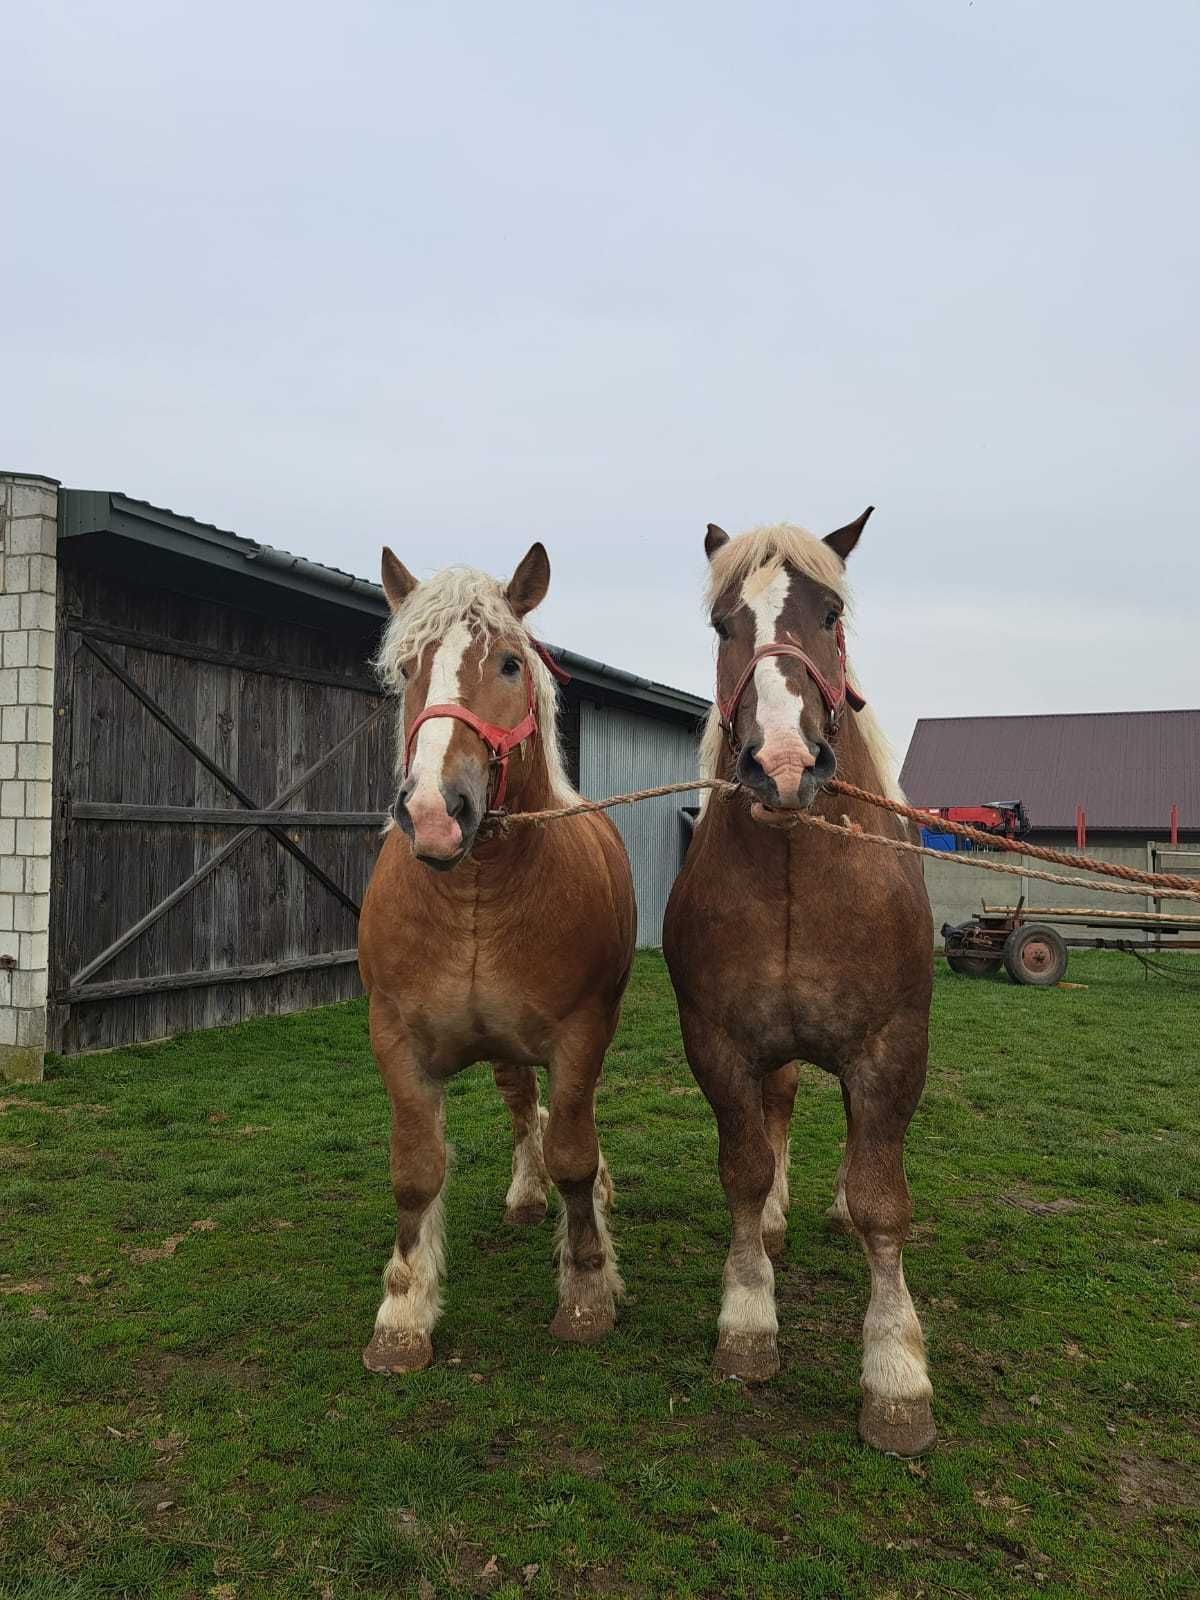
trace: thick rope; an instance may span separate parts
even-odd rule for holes
[[[1121,885],[981,860],[977,855],[936,850],[907,841],[865,832],[856,825],[839,825],[805,811],[789,813],[786,825],[810,825],[866,842],[964,866],[1090,890],[1146,896],[1148,886],[1171,891],[1171,897],[1200,901],[1200,891],[1193,880],[1174,874],[1157,874],[1045,847],[1017,843],[937,816],[834,778],[825,785],[826,789],[877,806],[941,832],[950,832],[1015,853],[1127,881]],[[595,813],[657,797],[706,790],[737,794],[741,786],[722,779],[698,779],[540,811],[488,814],[485,825],[488,835],[505,834],[515,825],[540,825],[567,817]]]
[[[998,873],[1097,891],[1145,897],[1145,889],[1132,885],[1096,882],[1075,876],[1052,873],[1044,870],[981,860],[970,855],[941,851],[907,841],[866,832],[854,824],[838,824],[806,812],[796,812],[796,822],[857,840],[939,860],[955,862]],[[1200,900],[1200,890],[1181,891],[1182,897]]]
[[[1196,889],[1196,880],[1175,874],[1147,872],[1118,863],[1104,862],[1081,855],[1020,842],[941,817],[936,814],[888,798],[835,778],[825,786],[832,791],[893,812],[935,832],[949,832],[992,847],[1070,867],[1081,868],[1104,875],[1190,894]]]

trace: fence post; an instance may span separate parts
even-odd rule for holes
[[[32,1082],[42,1078],[46,1043],[54,713],[53,704],[56,625],[58,483],[37,475],[0,472],[0,1078]]]

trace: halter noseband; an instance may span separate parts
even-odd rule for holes
[[[755,651],[739,677],[732,693],[726,701],[717,700],[721,724],[732,749],[736,745],[734,725],[741,702],[760,661],[772,657],[789,657],[800,661],[817,688],[825,705],[827,714],[827,737],[831,743],[837,736],[846,704],[857,712],[865,707],[865,700],[850,683],[847,676],[845,636],[840,618],[835,629],[839,666],[839,681],[836,686],[822,673],[810,655],[795,643],[778,641],[765,644]]]
[[[490,763],[497,771],[495,794],[489,798],[488,811],[497,811],[502,808],[507,786],[509,763],[512,753],[537,731],[536,700],[532,674],[527,664],[524,671],[527,694],[527,712],[514,727],[506,728],[486,722],[466,706],[451,702],[427,705],[413,721],[406,734],[405,751],[405,771],[409,768],[416,735],[423,724],[433,719],[448,718],[462,722],[478,736],[489,751]],[[552,657],[544,645],[532,638],[528,641],[560,685],[568,683],[571,677]]]

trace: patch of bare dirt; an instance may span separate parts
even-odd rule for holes
[[[55,1106],[17,1096],[0,1097],[0,1113],[5,1113],[11,1108],[31,1110],[51,1115],[66,1116],[81,1112],[85,1112],[95,1115],[107,1114],[111,1108],[106,1105],[91,1103],[80,1103],[62,1106]]]
[[[571,1472],[588,1479],[597,1479],[603,1476],[605,1468],[604,1458],[599,1452],[575,1447],[564,1439],[559,1438],[550,1441],[541,1448],[541,1460],[547,1468],[558,1471]]]
[[[32,1279],[16,1282],[11,1280],[8,1275],[0,1275],[0,1295],[33,1296],[43,1294],[49,1291],[52,1286],[49,1280],[43,1279]]]
[[[179,1488],[166,1480],[156,1479],[138,1481],[133,1487],[132,1495],[136,1505],[149,1518],[161,1518],[166,1516],[177,1507],[179,1500]]]
[[[152,1392],[166,1388],[175,1377],[182,1374],[218,1378],[235,1388],[256,1390],[264,1386],[266,1374],[261,1365],[249,1361],[241,1362],[215,1357],[190,1355],[174,1352],[162,1352],[140,1362],[138,1370],[143,1386]]]
[[[187,1233],[169,1236],[158,1246],[133,1248],[122,1247],[132,1263],[136,1265],[141,1265],[172,1258],[180,1245],[187,1239],[188,1233],[212,1231],[218,1226],[214,1219],[200,1219],[191,1223]]]
[[[1154,1456],[1139,1456],[1124,1450],[1118,1460],[1118,1495],[1123,1523],[1129,1523],[1163,1510],[1200,1509],[1200,1472],[1186,1464]]]
[[[347,1503],[344,1498],[318,1491],[302,1498],[301,1503],[305,1510],[316,1515],[332,1515],[344,1509]]]
[[[1020,1189],[1015,1189],[999,1196],[1000,1202],[1030,1214],[1045,1217],[1069,1214],[1084,1209],[1082,1203],[1068,1197],[1058,1197],[1049,1201],[1042,1201]]]

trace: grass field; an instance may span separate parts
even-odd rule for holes
[[[713,1383],[709,1373],[726,1228],[711,1116],[686,1071],[662,960],[641,956],[603,1087],[599,1121],[619,1193],[614,1228],[630,1293],[613,1338],[595,1349],[559,1347],[545,1332],[554,1305],[550,1225],[517,1234],[501,1224],[509,1155],[506,1115],[483,1068],[462,1076],[450,1090],[449,1289],[433,1370],[403,1381],[370,1377],[360,1366],[391,1236],[384,1097],[369,1054],[361,1003],[56,1065],[44,1086],[0,1089],[0,1595],[181,1597],[518,1596],[923,1596],[1194,1597],[1200,1590],[1200,1104],[1197,990],[1152,979],[1119,956],[1073,956],[1070,977],[1088,988],[1041,991],[938,974],[929,1087],[908,1141],[916,1214],[908,1277],[927,1331],[942,1442],[934,1456],[908,1466],[869,1454],[853,1433],[866,1268],[856,1245],[823,1231],[841,1131],[837,1085],[808,1072],[795,1111],[788,1259],[778,1274],[783,1372],[769,1387]]]

